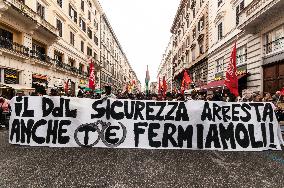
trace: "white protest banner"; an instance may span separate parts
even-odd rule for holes
[[[9,134],[9,143],[14,144],[36,146],[63,147],[90,147],[123,148],[168,149],[202,149],[211,150],[244,151],[282,150],[280,144],[283,140],[279,134],[280,129],[271,103],[236,103],[216,102],[194,101],[180,102],[166,101],[148,101],[118,100],[112,99],[98,100],[83,98],[51,97],[16,97],[12,99],[12,113],[10,121]]]

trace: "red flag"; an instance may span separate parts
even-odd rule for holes
[[[163,78],[163,96],[165,96],[167,91],[167,83],[164,75]]]
[[[89,63],[90,68],[89,72],[90,70],[89,81],[89,88],[93,90],[94,88],[95,90],[95,75],[94,71],[95,71],[94,65],[92,60],[90,60],[90,65]]]
[[[233,95],[234,94],[236,97],[239,96],[238,89],[238,78],[236,72],[237,74],[236,60],[237,56],[236,58],[237,51],[236,46],[236,41],[235,43],[231,54],[230,61],[230,62],[227,67],[225,82],[224,83]]]
[[[159,79],[159,83],[158,90],[158,94],[161,94],[161,89],[162,89],[160,81],[160,76]]]
[[[280,92],[280,94],[284,96],[284,86]]]
[[[191,79],[188,74],[187,71],[184,71],[184,74],[181,86],[181,93],[183,94],[186,89],[187,89],[189,84],[192,82]]]

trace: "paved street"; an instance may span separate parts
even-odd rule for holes
[[[178,150],[149,150],[127,149],[107,149],[65,148],[43,148],[8,145],[8,132],[0,129],[0,187],[110,187],[218,187],[283,187],[284,183],[284,152],[222,152],[200,151]]]

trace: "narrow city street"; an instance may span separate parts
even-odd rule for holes
[[[284,151],[248,152],[227,152],[205,151],[177,150],[151,150],[129,149],[72,148],[22,147],[24,146],[10,145],[8,142],[8,132],[0,129],[0,187],[35,187],[130,187],[238,187],[282,187],[284,183]]]
[[[284,0],[89,0],[0,0],[0,188],[86,188],[190,188],[194,187],[215,188],[284,188]]]

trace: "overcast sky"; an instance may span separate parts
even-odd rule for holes
[[[170,31],[180,0],[99,0],[116,35],[132,67],[136,73],[143,86],[144,86],[146,67],[148,63],[149,67],[151,82],[156,81],[157,71],[162,58],[163,53],[164,53],[171,36]]]

